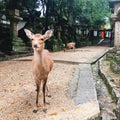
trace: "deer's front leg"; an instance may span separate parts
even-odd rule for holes
[[[37,113],[38,109],[38,101],[40,89],[40,85],[36,85],[37,87],[36,91],[37,91],[36,101],[36,105],[34,110],[32,111],[35,113]]]

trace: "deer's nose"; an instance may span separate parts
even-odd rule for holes
[[[35,47],[33,48],[37,48],[37,44],[32,45]]]

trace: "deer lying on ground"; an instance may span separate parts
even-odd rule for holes
[[[76,46],[75,42],[70,42],[68,43],[67,44],[65,49],[64,50],[65,53],[66,49],[73,49],[75,52],[75,44]]]
[[[49,39],[52,35],[53,34],[53,30],[47,30],[44,35],[40,34],[34,34],[30,31],[28,29],[24,29],[25,32],[28,38],[31,39],[32,43],[32,47],[34,51],[34,55],[32,61],[33,74],[35,81],[37,89],[36,88],[37,93],[36,100],[36,105],[34,110],[33,111],[35,114],[38,110],[38,100],[40,89],[41,84],[42,84],[43,98],[43,111],[46,112],[46,110],[47,110],[45,106],[46,104],[45,94],[46,90],[46,86],[48,75],[51,70],[53,66],[53,61],[51,57],[49,52],[48,51],[44,49],[44,42]]]

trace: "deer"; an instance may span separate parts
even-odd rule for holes
[[[32,60],[32,69],[33,75],[36,85],[36,89],[37,93],[36,98],[36,105],[34,110],[32,111],[35,113],[37,113],[38,109],[38,101],[39,97],[40,87],[42,85],[43,101],[43,112],[46,112],[47,110],[46,105],[47,103],[45,98],[46,94],[46,90],[48,89],[46,84],[47,82],[48,76],[53,67],[53,62],[54,64],[52,57],[50,56],[50,52],[48,50],[44,49],[44,45],[45,41],[49,39],[53,34],[53,30],[52,29],[48,30],[43,34],[38,34],[40,33],[35,34],[30,31],[31,30],[25,29],[24,30],[25,32],[27,37],[32,41],[32,47],[34,52]]]
[[[64,50],[65,53],[66,49],[73,49],[75,52],[75,47],[76,43],[74,42],[70,42],[68,43],[67,44],[65,49]]]

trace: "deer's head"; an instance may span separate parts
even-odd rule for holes
[[[51,29],[52,30],[48,30],[44,33],[46,34],[41,35],[43,34],[35,34],[30,31],[31,30],[25,29],[24,30],[25,32],[27,37],[32,41],[32,48],[37,51],[42,51],[44,47],[44,42],[50,38],[53,34],[53,30]]]

